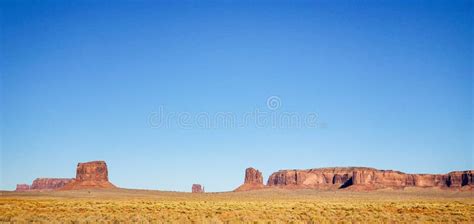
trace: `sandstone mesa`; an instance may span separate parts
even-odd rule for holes
[[[252,187],[244,187],[252,182],[247,181],[247,174],[253,174],[246,171],[246,176],[244,184],[237,188],[235,191],[239,191],[254,190],[264,188],[307,189],[318,189],[329,190],[344,189],[360,191],[374,190],[386,188],[401,189],[408,187],[438,188],[443,189],[451,189],[474,190],[474,170],[460,171],[456,171],[445,174],[409,174],[398,171],[390,170],[380,170],[372,168],[362,167],[335,167],[333,168],[324,168],[301,170],[282,170],[275,172],[269,176],[266,186]]]
[[[38,178],[34,180],[31,186],[27,184],[18,184],[16,190],[17,191],[31,191],[54,190],[71,190],[80,189],[103,188],[116,188],[113,184],[109,182],[108,177],[108,171],[106,163],[103,161],[91,161],[93,162],[78,163],[76,171],[76,178]]]
[[[117,188],[113,184],[109,182],[108,175],[108,171],[106,163],[103,161],[91,161],[93,162],[78,163],[76,171],[76,178],[69,183],[63,187],[58,190],[73,190],[80,189],[101,188],[109,189],[112,188]]]
[[[407,187],[437,188],[442,189],[465,190],[474,190],[474,170],[459,171],[455,171],[444,174],[409,174],[398,171],[390,170],[381,170],[365,167],[341,167],[323,168],[299,170],[295,169],[291,170],[282,170],[272,173],[264,185],[262,173],[254,168],[250,167],[245,170],[244,183],[233,191],[248,191],[269,188],[298,189],[312,189],[331,190],[344,189],[358,191],[367,191],[387,188],[396,189],[403,189]],[[18,184],[15,191],[69,190],[90,189],[112,189],[117,187],[109,181],[107,164],[103,161],[90,161],[92,162],[78,163],[75,178],[36,178],[31,185],[25,184]],[[205,193],[204,188],[199,184],[192,184],[192,193]]]
[[[34,190],[38,191],[47,190],[53,190],[60,189],[73,180],[73,178],[36,178],[31,185],[25,184],[18,184],[16,190],[17,191],[27,191]]]

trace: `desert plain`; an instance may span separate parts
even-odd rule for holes
[[[436,189],[408,188],[401,190],[386,189],[364,192],[345,190],[336,191],[307,189],[291,190],[275,188],[241,192],[199,193],[172,192],[152,190],[136,190],[116,188],[117,189],[99,189],[60,191],[37,191],[23,192],[1,191],[0,196],[0,223],[161,223],[368,223],[474,223],[474,195],[472,191],[457,191]]]

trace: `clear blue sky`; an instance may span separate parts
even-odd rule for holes
[[[127,2],[78,3],[74,1],[2,1],[0,18],[1,126],[1,189],[13,190],[17,183],[30,183],[35,177],[74,177],[77,162],[104,160],[108,163],[110,180],[120,187],[189,191],[193,183],[203,184],[208,191],[224,191],[233,189],[243,182],[245,168],[251,166],[263,171],[265,180],[271,172],[289,168],[310,168],[330,166],[366,166],[415,173],[443,173],[454,170],[473,169],[473,1],[330,1],[297,1],[220,3],[195,1],[174,3],[145,1]],[[282,102],[280,110],[301,113],[317,113],[318,121],[326,123],[326,128],[198,128],[184,129],[175,127],[151,128],[148,122],[150,114],[163,104],[168,111],[196,113],[230,112],[240,114],[257,109],[265,110],[268,96],[279,96]]]

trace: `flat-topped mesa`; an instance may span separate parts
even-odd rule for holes
[[[268,187],[277,187],[293,189],[305,188],[316,189],[330,189],[347,188],[355,190],[370,190],[384,188],[391,188],[398,189],[408,187],[434,187],[448,189],[464,188],[466,185],[471,189],[474,185],[474,172],[470,170],[466,171],[457,171],[446,174],[407,174],[399,171],[387,170],[378,170],[373,168],[361,167],[337,167],[335,168],[324,168],[304,170],[281,170],[272,174],[269,178],[267,183]]]
[[[30,185],[30,190],[55,190],[61,188],[72,181],[73,181],[73,178],[36,178],[33,182],[31,186]]]
[[[204,187],[203,187],[199,184],[193,184],[192,187],[192,193],[204,193],[205,191],[204,192]]]
[[[270,176],[267,182],[267,186],[272,187],[295,188],[327,189],[334,189],[343,188],[351,185],[352,183],[351,176],[352,178],[352,173],[356,170],[376,170],[372,168],[360,167],[334,167],[332,168],[324,168],[301,170],[281,170],[270,175]]]
[[[15,191],[19,191],[19,192],[23,191],[27,191],[30,190],[30,185],[26,184],[17,184],[16,187]]]
[[[117,188],[113,184],[109,182],[107,164],[103,161],[91,161],[93,162],[78,163],[76,171],[76,178],[70,183],[64,186],[61,190],[89,189],[90,188]]]
[[[244,191],[262,189],[266,187],[263,183],[263,177],[261,172],[251,167],[250,167],[245,170],[245,174],[244,183],[236,189],[233,191]]]
[[[373,188],[384,188],[388,187],[393,188],[416,187],[431,187],[456,189],[466,187],[474,187],[473,170],[451,172],[447,174],[408,174],[397,171],[385,170],[378,170],[370,172],[356,170],[353,174],[353,185],[360,188],[369,186]]]
[[[76,180],[79,181],[108,181],[108,173],[107,166],[105,162],[106,161],[91,161],[93,162],[79,163],[78,162],[76,173]]]

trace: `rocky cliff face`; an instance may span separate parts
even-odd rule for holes
[[[451,172],[447,174],[447,183],[449,187],[451,187],[474,186],[474,172],[473,170],[470,170],[466,171],[457,171]]]
[[[260,171],[250,167],[251,168],[247,168],[245,172],[245,176],[244,183],[247,184],[263,184],[263,177],[261,172]]]
[[[53,190],[58,189],[64,186],[69,183],[74,179],[71,178],[39,178],[35,179],[30,187],[31,190]]]
[[[358,169],[362,169],[373,170],[370,168],[344,167],[337,167],[335,168],[326,168],[303,170],[281,170],[272,174],[269,178],[267,182],[267,186],[272,187],[299,188],[333,189],[342,188],[352,185],[352,173]]]
[[[396,189],[408,187],[422,187],[455,188],[460,188],[466,186],[474,186],[473,171],[458,171],[445,174],[407,174],[402,172],[390,170],[378,170],[373,168],[359,167],[342,167],[340,168],[325,168],[305,170],[283,170],[273,173],[269,178],[267,184],[270,187],[295,188],[328,189],[348,188],[356,190],[370,190],[384,188],[392,188]]]
[[[76,178],[72,181],[60,189],[62,190],[85,189],[92,188],[116,188],[113,184],[109,182],[108,175],[108,171],[106,163],[103,161],[91,161],[93,162],[78,163],[76,171]]]
[[[244,183],[236,189],[233,191],[244,191],[260,189],[264,188],[265,186],[263,183],[263,177],[261,172],[251,167],[245,170],[245,174]]]
[[[353,171],[352,178],[352,185],[364,185],[368,188],[382,188],[386,187],[397,188],[402,188],[408,186],[415,186],[415,183],[419,182],[420,185],[433,186],[434,184],[434,180],[436,175],[420,175],[416,176],[410,175],[397,171],[387,170],[365,169],[357,169]]]
[[[108,181],[108,171],[106,163],[103,161],[91,161],[93,162],[79,163],[78,163],[76,171],[76,181]]]
[[[26,191],[30,190],[30,185],[26,184],[17,184],[15,192],[16,191]]]
[[[455,188],[459,188],[467,186],[474,186],[473,177],[473,171],[457,171],[446,174],[408,174],[396,171],[377,170],[368,172],[356,170],[353,174],[353,184],[356,186],[370,186],[378,188],[382,188],[389,187],[393,188],[414,187],[422,187]]]
[[[203,187],[199,184],[193,184],[192,187],[192,193],[204,193],[205,191],[204,192],[204,187]]]

